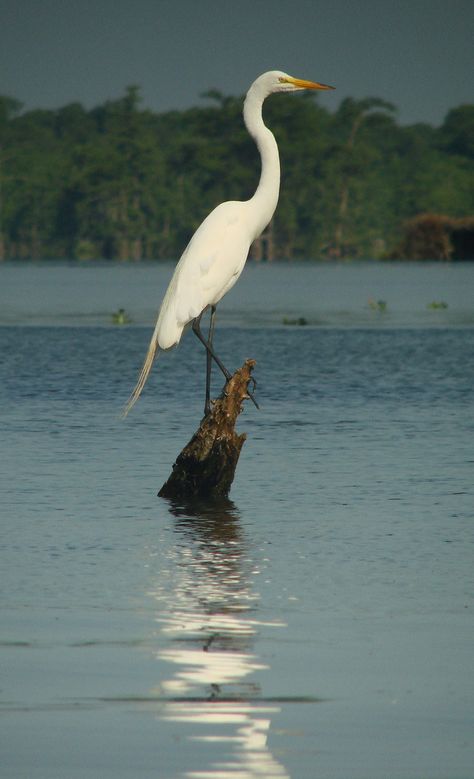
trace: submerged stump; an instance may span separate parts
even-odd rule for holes
[[[248,386],[255,361],[249,359],[238,369],[227,383],[220,397],[213,402],[211,412],[202,420],[198,429],[189,442],[178,456],[168,479],[159,491],[158,496],[174,500],[194,498],[227,497],[233,481],[237,464],[246,434],[238,434],[235,429],[236,420],[243,408],[243,401],[248,398]]]

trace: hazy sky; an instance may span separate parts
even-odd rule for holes
[[[213,86],[231,95],[243,94],[255,77],[265,70],[280,69],[300,77],[318,80],[337,86],[337,91],[319,98],[333,110],[343,97],[380,97],[397,104],[401,123],[424,121],[439,125],[449,109],[465,102],[474,102],[474,0],[253,0],[0,0],[0,94],[10,95],[23,102],[26,108],[55,108],[77,100],[88,108],[121,96],[127,84],[141,85],[144,106],[159,111],[199,104],[200,94]]]

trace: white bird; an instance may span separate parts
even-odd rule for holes
[[[228,381],[231,375],[214,351],[212,343],[215,320],[216,305],[237,281],[244,267],[251,244],[261,234],[272,218],[278,202],[280,182],[280,168],[278,147],[273,134],[265,125],[262,116],[262,104],[270,94],[280,92],[288,93],[304,90],[325,90],[334,88],[324,84],[295,78],[281,71],[269,71],[257,78],[248,90],[244,103],[243,116],[247,130],[255,141],[261,156],[261,175],[255,194],[247,201],[228,201],[220,204],[208,215],[195,232],[178,263],[163,300],[142,370],[124,411],[125,416],[139,397],[149,374],[158,349],[167,350],[179,343],[184,329],[190,322],[195,333],[206,348],[207,362],[205,415],[210,411],[210,383],[211,363],[213,359]],[[200,321],[203,314],[209,307],[211,312],[209,335],[207,340],[201,332]]]

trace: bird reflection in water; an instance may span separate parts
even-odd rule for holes
[[[173,593],[153,592],[160,602],[159,613],[161,648],[157,653],[159,659],[174,666],[173,674],[161,684],[157,692],[164,702],[161,718],[167,721],[197,725],[190,738],[194,741],[211,743],[223,757],[206,769],[194,768],[180,775],[194,779],[222,779],[262,777],[289,777],[287,773],[270,752],[267,741],[272,716],[281,710],[274,703],[262,697],[260,685],[253,676],[267,667],[254,652],[254,642],[260,627],[269,625],[283,627],[282,623],[265,623],[258,619],[258,595],[252,588],[252,578],[256,571],[246,551],[238,510],[230,500],[210,504],[170,505],[170,511],[175,517],[174,529],[177,538],[170,551],[173,574]]]

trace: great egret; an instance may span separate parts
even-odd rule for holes
[[[142,370],[124,411],[126,415],[140,395],[148,376],[158,349],[167,350],[179,343],[185,326],[191,323],[194,332],[206,348],[207,358],[205,414],[210,411],[210,382],[211,364],[213,359],[228,381],[231,375],[214,351],[212,342],[215,322],[216,305],[235,283],[243,270],[251,244],[263,231],[270,221],[277,206],[280,182],[280,169],[278,147],[274,136],[264,123],[262,116],[262,104],[270,94],[280,92],[288,93],[304,90],[326,90],[334,88],[324,84],[295,78],[281,71],[269,71],[258,77],[249,88],[244,102],[243,117],[247,130],[255,141],[261,156],[261,175],[255,194],[248,201],[229,201],[220,204],[208,215],[195,232],[178,263],[163,300]],[[200,324],[203,313],[210,308],[211,313],[208,339],[202,334]]]

